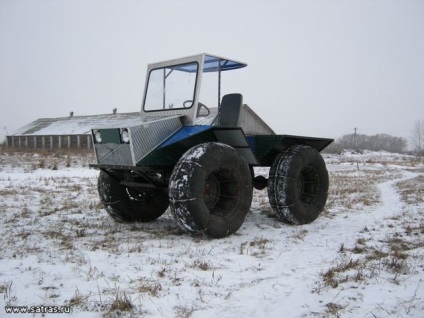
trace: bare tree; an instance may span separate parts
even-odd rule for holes
[[[413,149],[416,153],[420,156],[424,155],[424,120],[417,120],[414,125],[412,132],[411,138]]]

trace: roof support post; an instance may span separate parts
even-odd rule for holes
[[[58,137],[58,149],[61,149],[62,147],[62,137],[60,134]]]
[[[38,148],[37,147],[37,137],[35,136],[33,137],[34,145],[34,149]]]
[[[71,147],[71,137],[69,134],[67,137],[67,148],[70,149]]]
[[[80,149],[81,143],[81,136],[79,135],[77,135],[77,149]]]

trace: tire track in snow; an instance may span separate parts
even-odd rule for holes
[[[395,183],[416,177],[416,173],[403,171],[403,176],[378,184],[377,188],[380,193],[380,203],[372,209],[368,209],[354,213],[339,215],[331,219],[319,218],[313,223],[302,226],[285,226],[281,228],[281,235],[275,245],[272,253],[260,261],[265,271],[256,273],[257,279],[247,282],[242,279],[231,287],[225,286],[231,290],[231,307],[220,309],[215,313],[223,317],[229,317],[242,314],[257,316],[266,314],[269,318],[274,317],[309,317],[326,310],[325,304],[333,302],[336,289],[320,294],[313,294],[314,284],[321,274],[332,266],[339,255],[340,246],[353,247],[358,239],[364,235],[360,232],[366,227],[378,229],[380,224],[402,213],[403,205],[398,192],[395,188]],[[300,229],[305,229],[308,233],[304,240],[293,242],[290,237]],[[245,267],[239,275],[243,276],[243,272],[250,270]],[[256,294],[258,290],[262,291],[260,295]],[[264,306],[265,302],[269,306]]]
[[[397,178],[378,184],[378,188],[380,192],[381,198],[381,203],[372,214],[374,223],[378,223],[383,220],[390,218],[402,213],[404,203],[401,200],[399,192],[395,188],[395,184],[399,182],[409,180],[419,175],[413,172],[403,171],[403,177]]]
[[[401,200],[400,195],[395,188],[395,184],[399,182],[411,179],[419,175],[412,172],[403,171],[403,176],[377,184],[377,188],[380,195],[380,203],[374,207],[356,211],[355,213],[343,214],[330,219],[323,218],[319,219],[314,223],[309,226],[317,227],[311,230],[315,235],[326,236],[328,240],[327,244],[329,248],[339,247],[343,243],[346,247],[355,243],[356,239],[362,236],[361,232],[366,227],[375,227],[389,219],[401,214],[403,209],[403,204]],[[324,227],[324,229],[319,228]]]

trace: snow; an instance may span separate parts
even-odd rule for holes
[[[420,181],[424,174],[424,162],[414,157],[387,153],[367,152],[363,154],[324,155],[331,183],[327,208],[315,222],[300,226],[288,226],[278,221],[269,207],[266,190],[255,191],[251,209],[242,227],[235,235],[217,240],[191,238],[179,229],[169,212],[151,224],[120,224],[113,221],[99,203],[96,187],[98,171],[88,169],[87,164],[94,158],[0,153],[0,317],[4,312],[4,306],[71,305],[71,314],[45,314],[45,317],[218,317],[416,317],[421,317],[424,310],[424,289],[423,285],[424,257],[424,184]],[[129,312],[112,309],[125,298],[133,307]],[[260,168],[256,172],[266,176],[269,170]],[[408,194],[408,200],[401,199]]]

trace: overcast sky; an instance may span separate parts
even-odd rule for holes
[[[0,137],[41,117],[63,117],[74,111],[75,115],[110,113],[115,106],[119,112],[140,111],[147,63],[206,52],[249,63],[247,68],[232,72],[229,83],[244,96],[244,102],[256,111],[277,133],[317,136],[337,138],[352,131],[356,126],[362,134],[384,133],[409,138],[414,122],[418,119],[424,119],[424,0],[286,0],[223,0],[180,0],[120,1],[94,0],[0,0]]]

